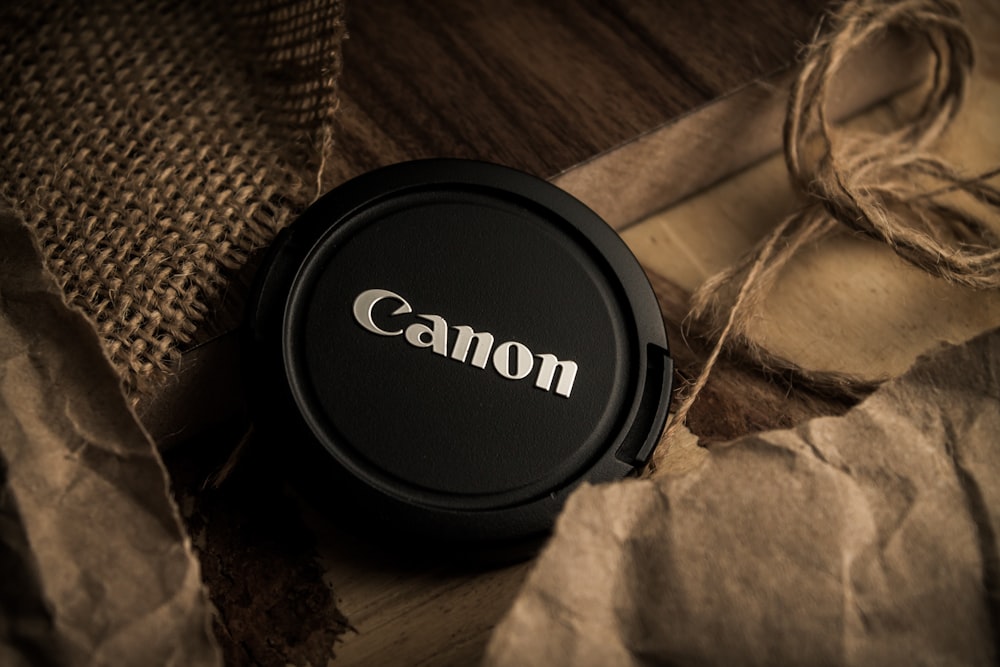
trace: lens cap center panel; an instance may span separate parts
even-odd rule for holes
[[[624,419],[635,387],[633,337],[615,279],[597,253],[564,220],[498,194],[450,189],[429,189],[394,195],[334,229],[314,247],[294,284],[286,315],[285,356],[293,395],[312,431],[331,454],[363,479],[387,493],[441,506],[478,499],[488,507],[520,502],[562,480],[568,480],[603,453]]]

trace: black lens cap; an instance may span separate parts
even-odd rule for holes
[[[618,480],[645,463],[664,426],[670,394],[672,366],[659,307],[643,271],[618,235],[580,201],[545,181],[508,168],[480,162],[444,159],[409,162],[386,167],[353,179],[322,197],[277,238],[259,272],[249,307],[246,371],[251,380],[256,417],[283,446],[278,455],[308,461],[303,470],[314,490],[327,491],[332,512],[353,515],[379,535],[405,535],[442,543],[501,544],[546,533],[569,492],[581,483]]]

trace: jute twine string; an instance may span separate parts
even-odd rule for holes
[[[831,18],[832,30],[817,34],[806,50],[802,68],[791,90],[784,128],[784,156],[793,187],[807,198],[805,206],[781,222],[735,265],[709,278],[692,297],[689,319],[702,325],[716,343],[696,381],[689,387],[660,443],[665,444],[684,421],[724,350],[743,356],[769,373],[785,375],[817,391],[859,397],[868,393],[880,382],[836,372],[807,370],[760,347],[749,335],[750,322],[787,264],[803,248],[845,228],[888,246],[901,258],[933,276],[980,290],[1000,287],[1000,240],[987,221],[1000,207],[1000,190],[987,182],[1000,168],[969,178],[929,150],[959,111],[973,61],[973,44],[962,22],[960,6],[951,0],[848,0]],[[927,43],[931,56],[926,93],[916,114],[893,131],[881,134],[831,125],[826,104],[834,79],[848,57],[891,29],[900,30]]]

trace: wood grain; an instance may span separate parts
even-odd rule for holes
[[[809,37],[825,4],[820,0],[805,0],[797,3],[675,0],[669,3],[652,0],[591,2],[511,0],[481,3],[440,0],[416,3],[403,0],[382,0],[350,4],[348,18],[350,37],[345,46],[340,119],[335,148],[325,176],[330,185],[386,163],[423,157],[468,157],[498,162],[548,178],[788,66],[793,60],[799,43]]]

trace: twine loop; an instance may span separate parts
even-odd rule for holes
[[[1000,201],[1000,190],[987,182],[1000,168],[969,178],[930,150],[960,110],[974,60],[972,41],[963,23],[959,5],[953,0],[847,0],[829,21],[829,31],[818,31],[808,48],[790,95],[784,127],[784,157],[793,188],[805,197],[806,203],[767,234],[737,264],[709,278],[692,296],[689,320],[698,323],[715,342],[712,354],[682,401],[661,443],[668,440],[687,414],[705,384],[723,348],[747,358],[766,372],[792,375],[798,383],[818,391],[858,397],[867,394],[880,382],[836,372],[807,370],[762,348],[748,336],[749,324],[787,262],[805,246],[844,229],[887,245],[901,258],[931,275],[976,289],[1000,288],[1000,241],[995,228]],[[892,29],[926,43],[930,57],[924,95],[916,113],[891,131],[881,134],[831,123],[826,105],[836,77],[850,57]]]

